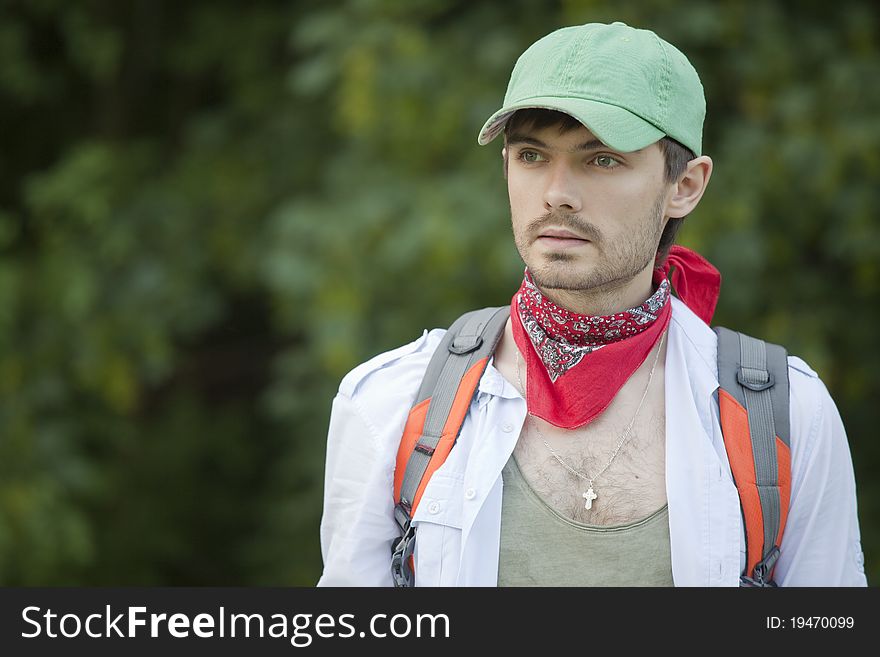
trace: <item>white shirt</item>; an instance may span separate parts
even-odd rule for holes
[[[333,401],[327,448],[324,510],[321,525],[321,544],[324,567],[318,586],[391,586],[391,544],[400,534],[393,517],[393,485],[396,456],[404,425],[428,363],[445,330],[435,329],[409,344],[375,357],[346,374]],[[739,497],[731,475],[713,395],[718,388],[715,332],[674,297],[665,369],[666,431],[666,480],[673,578],[676,586],[737,586],[745,564],[745,544]],[[502,498],[502,469],[514,449],[527,413],[525,401],[489,362],[454,448],[428,484],[412,521],[416,528],[415,586],[497,586]],[[773,579],[781,586],[867,586],[858,525],[855,482],[847,437],[835,404],[817,374],[799,358],[789,356],[792,484],[790,507]]]

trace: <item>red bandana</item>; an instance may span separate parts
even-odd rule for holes
[[[716,304],[720,287],[720,273],[696,252],[674,245],[665,264],[654,271],[655,293],[640,306],[608,316],[591,316],[571,312],[549,301],[534,284],[527,269],[522,285],[511,301],[511,323],[514,339],[526,362],[527,406],[531,414],[562,428],[571,429],[586,425],[606,409],[622,386],[647,357],[668,325],[671,315],[670,291],[668,275],[671,266],[675,266],[671,281],[679,297],[706,323],[710,322]]]

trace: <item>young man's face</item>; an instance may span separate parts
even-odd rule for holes
[[[664,157],[658,142],[636,152],[617,152],[601,144],[589,130],[582,126],[561,134],[555,125],[540,129],[521,128],[508,135],[504,153],[514,236],[517,248],[539,287],[570,290],[611,291],[626,285],[639,273],[653,266],[656,251],[666,220],[665,209],[673,188],[664,181]]]

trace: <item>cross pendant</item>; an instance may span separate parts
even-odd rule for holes
[[[582,496],[586,501],[585,505],[585,509],[591,509],[592,505],[592,501],[598,498],[593,489],[591,485],[588,490],[584,492]]]

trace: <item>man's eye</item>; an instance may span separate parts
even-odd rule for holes
[[[541,160],[541,156],[538,152],[526,150],[519,153],[518,158],[522,161],[526,163],[535,163]]]
[[[593,161],[601,168],[614,168],[621,163],[615,158],[609,155],[597,155]]]

